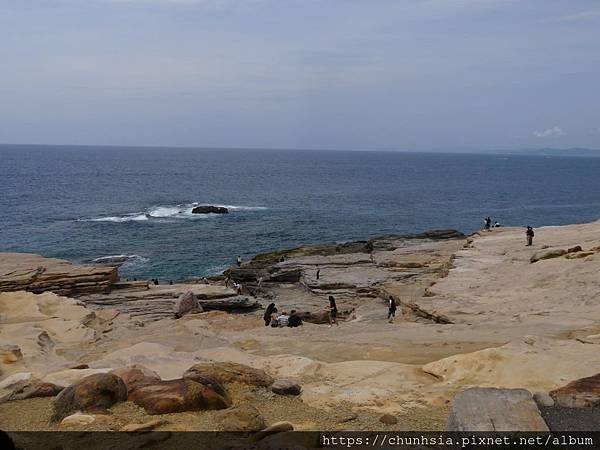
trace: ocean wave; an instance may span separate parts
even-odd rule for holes
[[[110,216],[95,218],[91,218],[77,219],[77,221],[86,222],[111,222],[116,223],[146,221],[157,221],[169,219],[203,219],[220,216],[217,214],[192,214],[193,207],[206,203],[193,202],[195,203],[172,205],[159,205],[149,208],[143,212],[128,213],[121,216]],[[215,204],[213,206],[224,207],[231,211],[260,211],[267,210],[267,207],[259,206],[227,205],[221,205]]]
[[[99,264],[108,264],[121,265],[131,265],[142,264],[148,262],[149,260],[148,258],[135,254],[131,255],[121,254],[119,255],[111,255],[99,257],[92,260],[92,263]]]

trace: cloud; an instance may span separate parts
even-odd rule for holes
[[[564,130],[557,126],[553,126],[555,127],[550,128],[540,131],[537,130],[533,132],[533,135],[538,138],[550,138],[563,136],[567,134]]]

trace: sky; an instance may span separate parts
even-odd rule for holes
[[[1,0],[0,5],[0,143],[117,145],[431,151],[512,149],[546,147],[600,147],[600,0]]]

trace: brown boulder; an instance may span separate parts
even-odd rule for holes
[[[572,382],[549,393],[557,405],[565,407],[574,408],[589,407],[600,406],[600,373],[593,376],[579,379]]]
[[[569,248],[568,247],[567,253],[573,253],[580,252],[582,251],[582,247],[580,245],[576,245],[576,246]]]
[[[52,420],[57,422],[75,411],[90,412],[104,411],[116,403],[127,400],[127,388],[122,379],[113,374],[107,373],[99,373],[85,377],[61,391],[54,401],[54,412]]]
[[[142,365],[133,365],[115,369],[109,372],[121,378],[127,387],[128,397],[136,389],[140,387],[156,383],[161,381],[160,376],[155,372]]]
[[[183,374],[183,378],[191,379],[196,381],[211,378],[224,385],[230,383],[237,383],[260,387],[269,387],[274,381],[272,377],[262,370],[253,368],[245,365],[231,362],[216,362],[214,363],[199,363],[191,367]]]
[[[258,409],[251,405],[244,403],[239,406],[225,410],[220,412],[217,417],[221,424],[224,431],[241,432],[254,432],[262,430],[266,427],[264,419],[258,410]]]
[[[398,423],[398,419],[394,416],[390,414],[385,414],[379,418],[379,422],[380,422],[387,425],[394,425]]]
[[[198,381],[190,379],[176,379],[139,387],[130,395],[130,400],[142,407],[150,414],[161,414],[188,411],[224,409],[229,407],[231,403],[224,389],[213,380]]]

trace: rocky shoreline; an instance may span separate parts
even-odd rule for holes
[[[117,267],[80,266],[36,255],[0,254],[0,424],[6,429],[79,429],[238,430],[261,432],[269,427],[304,430],[345,429],[485,430],[492,422],[506,429],[556,430],[565,414],[555,408],[582,411],[591,418],[600,404],[600,338],[600,287],[595,277],[600,266],[600,222],[590,224],[541,228],[537,233],[539,244],[533,249],[524,248],[521,229],[501,229],[468,237],[449,229],[410,236],[387,236],[335,245],[309,246],[263,254],[204,281],[169,285],[119,281]],[[272,301],[281,310],[297,309],[308,321],[299,329],[263,327],[262,309]],[[327,296],[335,296],[342,320],[340,326],[327,328]],[[401,313],[393,325],[386,321],[388,297],[395,297]],[[19,423],[12,417],[38,409],[49,412]],[[503,405],[510,403],[516,409],[509,414]],[[231,284],[242,284],[241,296]]]

